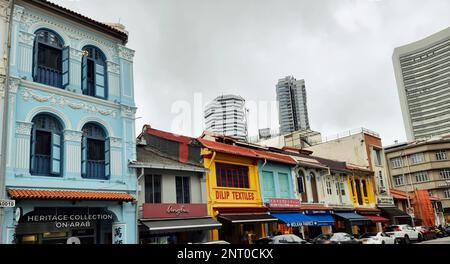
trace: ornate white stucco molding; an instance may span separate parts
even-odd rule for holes
[[[83,54],[81,50],[73,49],[75,48],[70,48],[70,58],[73,59],[78,60],[76,61],[81,61],[82,59],[82,54]]]
[[[13,19],[16,21],[21,21],[24,11],[24,7],[17,5],[15,5],[14,8]]]
[[[64,140],[67,141],[81,142],[82,137],[83,133],[81,131],[69,130],[65,129],[67,130],[64,130]]]
[[[110,146],[112,147],[121,148],[122,146],[122,139],[120,138],[113,137],[109,137],[110,141]]]
[[[27,122],[16,121],[16,134],[24,135],[29,136],[31,135],[31,132],[33,123]]]
[[[125,106],[127,105],[121,105],[121,116],[123,117],[130,118],[134,118],[135,114],[136,114],[137,108],[135,107]]]
[[[118,74],[120,74],[120,65],[111,61],[107,61],[107,68],[108,72]]]
[[[119,57],[120,58],[122,58],[132,62],[134,57],[135,51],[128,48],[122,45],[118,45]]]
[[[104,116],[111,116],[115,118],[118,116],[116,111],[81,102],[72,101],[68,99],[63,96],[58,96],[54,94],[45,95],[41,95],[34,93],[31,89],[25,88],[23,92],[22,91],[22,96],[25,101],[28,101],[32,99],[39,102],[48,102],[52,104],[52,105],[56,105],[62,108],[66,106],[76,110],[81,110],[87,113],[98,113]]]
[[[18,36],[19,42],[32,46],[34,42],[35,36],[35,34],[26,32],[24,31],[19,31],[19,32]]]
[[[16,94],[18,90],[21,80],[16,78],[10,78],[9,83],[9,93]]]

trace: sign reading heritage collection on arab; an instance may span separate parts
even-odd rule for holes
[[[23,221],[29,223],[54,222],[56,228],[81,228],[91,227],[92,221],[103,221],[107,220],[112,221],[114,218],[112,214],[108,213],[100,213],[98,214],[39,214],[29,215],[24,217]]]
[[[269,207],[272,208],[296,208],[296,209],[300,208],[301,204],[299,199],[294,199],[276,198],[269,198]]]

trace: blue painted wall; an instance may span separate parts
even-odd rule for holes
[[[258,172],[260,183],[262,198],[265,203],[269,202],[269,198],[295,198],[293,183],[292,172],[292,166],[274,162],[268,161],[264,164],[264,161],[258,161]],[[264,176],[268,174],[273,176],[273,184],[267,182],[267,177]],[[286,177],[287,187],[283,188],[279,185],[283,185],[283,181],[280,177]],[[269,185],[273,185],[273,191],[267,189],[267,186],[271,186]],[[284,192],[282,189],[286,189]]]
[[[23,6],[16,5],[14,14],[10,68],[11,72],[9,119],[6,188],[66,189],[79,190],[124,191],[135,196],[137,187],[135,171],[127,168],[128,160],[136,160],[135,145],[135,109],[133,79],[133,63],[134,51],[122,45],[120,41],[102,33],[63,19],[24,3]],[[59,118],[62,124],[64,133],[63,151],[63,163],[61,177],[30,176],[30,137],[33,117],[41,113],[49,113]],[[47,28],[61,35],[65,46],[70,46],[70,84],[64,89],[34,83],[32,79],[34,32],[41,28]],[[104,127],[111,142],[111,177],[107,180],[85,179],[81,177],[81,128],[88,122],[95,122]],[[81,94],[81,49],[87,45],[97,46],[105,55],[107,60],[108,99],[104,100]],[[95,206],[105,206],[115,212],[118,222],[127,223],[127,243],[136,243],[136,209],[134,204],[128,203],[119,206],[99,202]],[[10,229],[15,227],[12,208],[6,211],[6,227]],[[29,202],[22,204],[26,210],[31,210],[32,204]],[[35,201],[35,207],[43,202]],[[5,235],[1,241],[8,242]]]

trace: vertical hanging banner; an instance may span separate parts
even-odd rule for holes
[[[16,241],[16,237],[15,228],[10,228],[9,226],[6,230],[7,240],[6,244],[14,244],[18,243]]]
[[[112,227],[112,243],[115,244],[127,244],[126,235],[126,224],[122,223],[114,223]]]

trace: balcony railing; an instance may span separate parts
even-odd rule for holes
[[[34,80],[39,83],[45,84],[51,86],[58,87],[62,87],[62,75],[61,71],[51,68],[43,66],[38,66],[37,69],[36,78],[38,79]]]
[[[103,160],[88,160],[87,163],[87,167],[86,174],[85,178],[92,179],[106,179],[105,170],[105,161]]]

